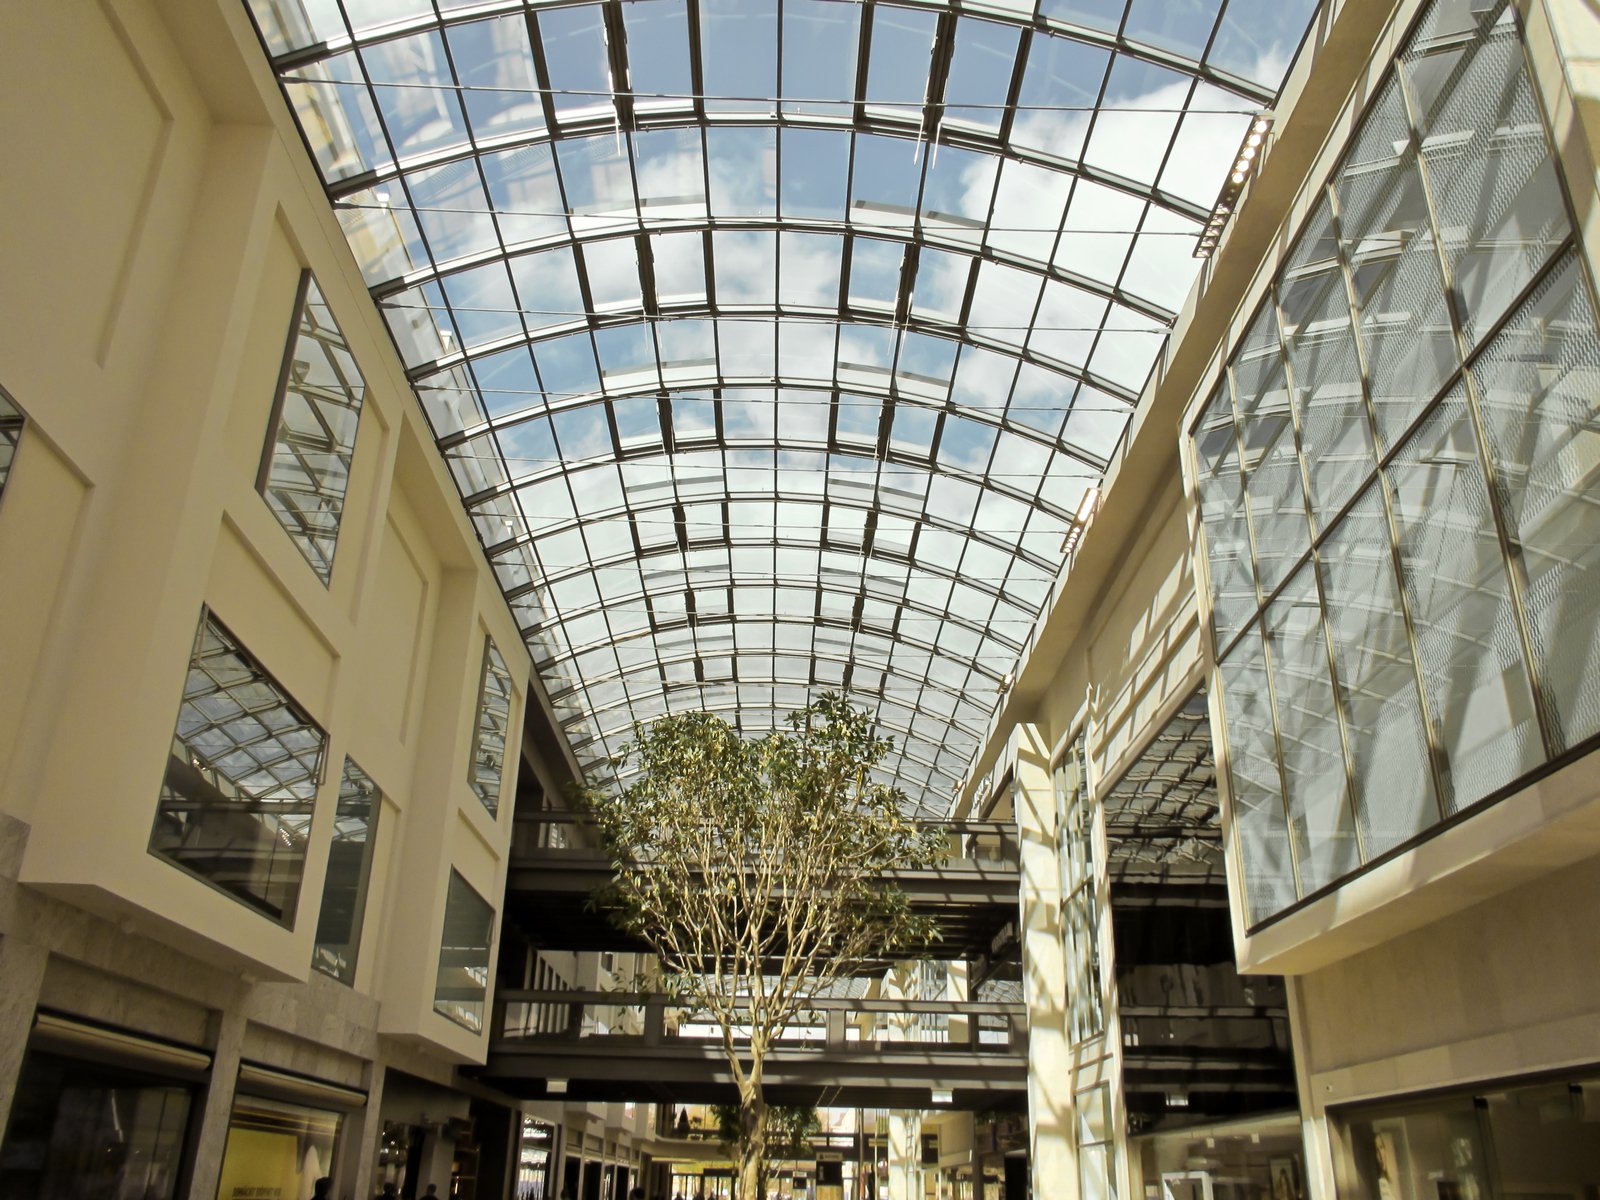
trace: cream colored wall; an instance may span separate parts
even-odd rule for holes
[[[306,980],[342,762],[352,756],[385,792],[357,986],[381,1002],[381,1029],[460,1060],[481,1059],[485,1042],[431,1011],[443,902],[451,867],[498,908],[520,739],[512,737],[498,818],[489,816],[467,784],[484,637],[491,636],[512,670],[517,693],[510,728],[518,730],[531,666],[380,322],[259,53],[243,6],[155,0],[23,5],[9,17],[0,56],[11,98],[0,119],[9,167],[0,177],[0,276],[10,296],[0,334],[0,380],[29,417],[0,515],[0,810],[30,824],[20,881],[202,959],[267,980]],[[294,928],[286,930],[146,851],[194,634],[207,606],[329,734],[325,771]],[[254,488],[301,268],[311,267],[368,382],[331,584],[317,579]]]
[[[1594,857],[1488,899],[1297,980],[1300,1016],[1308,1033],[1307,1068],[1318,1103],[1326,1105],[1536,1071],[1594,1063],[1600,1047],[1600,857]]]

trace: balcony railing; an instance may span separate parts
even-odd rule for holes
[[[1026,1050],[1026,1012],[1022,1005],[990,1002],[836,998],[821,998],[810,1001],[774,1044],[774,1049],[829,1053],[857,1051],[891,1054],[928,1051],[1015,1054]],[[507,1042],[561,1045],[563,1053],[586,1048],[602,1054],[630,1047],[721,1047],[721,1033],[709,1014],[663,994],[560,990],[502,990],[496,995],[494,1036]],[[735,1037],[736,1044],[747,1044],[748,1038]]]

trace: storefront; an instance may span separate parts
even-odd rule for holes
[[[1355,1106],[1330,1114],[1334,1119],[1339,1195],[1345,1200],[1588,1200],[1600,1194],[1600,1070],[1579,1075],[1512,1084],[1498,1084],[1384,1104]]]

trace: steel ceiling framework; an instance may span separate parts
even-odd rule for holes
[[[263,43],[581,765],[602,775],[637,721],[687,707],[722,711],[750,733],[771,728],[823,687],[864,702],[898,745],[883,773],[918,807],[939,813],[966,770],[1074,533],[1085,494],[1101,477],[1197,267],[1190,253],[1251,113],[1271,104],[1310,15],[1310,0],[1001,0],[989,6],[850,0],[603,0],[578,3],[424,0],[248,0]]]

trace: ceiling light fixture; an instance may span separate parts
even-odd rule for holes
[[[1235,210],[1244,186],[1259,165],[1266,142],[1266,138],[1272,127],[1273,115],[1270,110],[1263,110],[1253,117],[1208,219],[1201,233],[1193,252],[1195,258],[1207,259],[1214,253],[1224,227]]]

